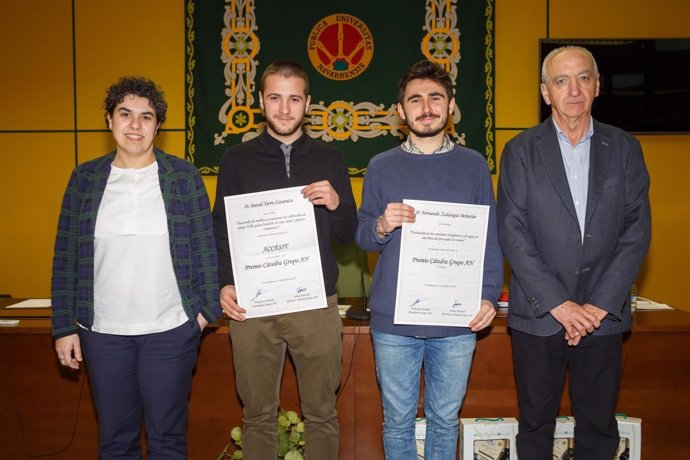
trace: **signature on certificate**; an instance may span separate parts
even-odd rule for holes
[[[462,307],[462,303],[458,300],[454,300],[453,304],[451,305],[451,309],[452,311],[456,311],[458,309]]]
[[[297,294],[299,294],[303,293],[307,291],[307,288],[303,287],[298,287],[297,290]]]
[[[419,305],[424,301],[428,299],[426,298],[422,298],[424,299],[416,298],[410,305],[410,307],[414,307]]]
[[[253,301],[257,299],[257,298],[261,296],[264,292],[262,289],[258,289],[255,296],[250,300]]]

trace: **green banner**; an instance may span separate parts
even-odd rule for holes
[[[265,127],[258,99],[260,77],[267,65],[277,59],[289,59],[300,63],[309,74],[312,100],[303,126],[310,136],[332,144],[344,154],[351,176],[363,176],[371,156],[399,144],[408,132],[396,112],[397,84],[403,73],[415,62],[425,58],[441,64],[451,73],[455,86],[455,112],[447,131],[454,140],[484,154],[491,170],[495,172],[494,132],[494,0],[425,0],[372,1],[368,0],[327,1],[291,0],[186,0],[186,156],[204,174],[217,174],[220,157],[226,148],[257,136]]]

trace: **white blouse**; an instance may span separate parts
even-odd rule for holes
[[[166,214],[158,176],[158,163],[139,169],[125,169],[111,166],[111,171],[98,212],[95,230],[94,319],[92,330],[96,332],[123,335],[138,335],[166,331],[179,326],[188,320],[183,308],[173,268],[169,242]]]

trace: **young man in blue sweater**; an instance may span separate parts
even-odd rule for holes
[[[415,437],[414,433],[421,369],[423,364],[425,381],[424,410],[427,423],[425,459],[455,459],[458,435],[458,415],[465,393],[476,340],[475,333],[489,325],[495,315],[495,305],[502,283],[502,255],[497,238],[495,203],[490,173],[483,157],[477,152],[455,144],[444,132],[455,105],[451,78],[443,68],[429,61],[421,61],[410,68],[400,81],[397,107],[399,114],[409,127],[409,137],[402,145],[377,155],[370,161],[364,182],[362,205],[358,213],[357,244],[367,251],[380,253],[371,288],[371,332],[374,345],[377,374],[382,394],[384,414],[383,440],[387,460],[416,459]],[[404,199],[486,205],[490,207],[485,255],[481,306],[468,327],[413,325],[395,325],[394,320],[402,223],[415,223],[414,208],[402,203]]]

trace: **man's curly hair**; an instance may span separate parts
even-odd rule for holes
[[[154,111],[156,115],[157,122],[161,124],[166,120],[167,105],[162,89],[152,81],[146,78],[137,76],[124,76],[108,88],[103,105],[105,112],[104,116],[107,128],[109,126],[108,119],[108,114],[112,117],[115,107],[119,104],[123,102],[125,97],[129,95],[133,95],[148,99],[149,105]]]

